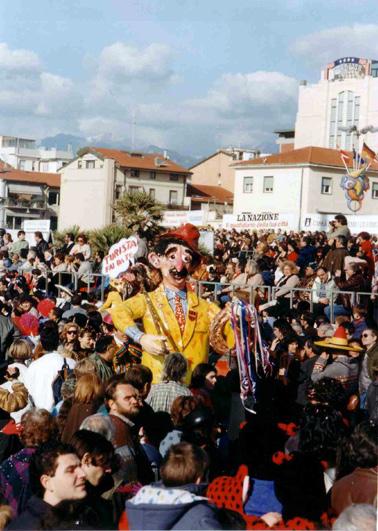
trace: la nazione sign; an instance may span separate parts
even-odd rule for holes
[[[130,265],[134,263],[134,258],[138,248],[138,243],[136,238],[132,236],[126,239],[124,238],[110,248],[108,255],[104,256],[102,267],[102,274],[107,275],[111,278],[117,278],[118,275],[128,269]]]

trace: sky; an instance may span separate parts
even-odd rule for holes
[[[0,0],[0,133],[40,139],[60,133],[74,134],[98,141],[123,141],[126,147],[152,144],[195,156],[206,156],[218,148],[231,145],[271,150],[274,145],[274,130],[294,127],[299,80],[318,82],[322,68],[329,62],[348,55],[378,59],[378,0],[172,0]]]

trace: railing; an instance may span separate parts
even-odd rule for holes
[[[308,301],[310,304],[310,311],[313,311],[314,300],[313,299],[315,293],[312,288],[279,287],[263,285],[255,286],[245,286],[228,283],[224,283],[204,281],[194,281],[196,292],[199,296],[212,297],[214,301],[220,296],[225,288],[232,288],[229,292],[223,293],[226,295],[235,296],[236,292],[243,291],[248,295],[248,299],[250,303],[254,303],[258,292],[263,292],[264,302],[270,302],[276,298],[275,293],[279,290],[285,289],[286,293],[281,296],[289,299],[289,306],[291,310],[294,306],[295,295],[301,293],[309,293]],[[329,299],[330,315],[330,321],[334,323],[334,308],[338,295],[346,295],[350,296],[350,300],[351,306],[359,303],[362,297],[372,297],[372,292],[331,290]]]

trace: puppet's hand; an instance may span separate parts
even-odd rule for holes
[[[149,334],[143,334],[140,339],[140,343],[143,350],[152,355],[158,356],[159,355],[163,355],[168,353],[167,344],[166,346],[167,340],[166,336],[161,336]]]

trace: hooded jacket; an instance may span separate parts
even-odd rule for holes
[[[218,509],[209,503],[207,498],[197,495],[197,485],[186,485],[179,488],[167,488],[162,485],[157,484],[143,487],[134,498],[126,502],[126,511],[129,530],[213,530],[222,529],[217,513]]]

